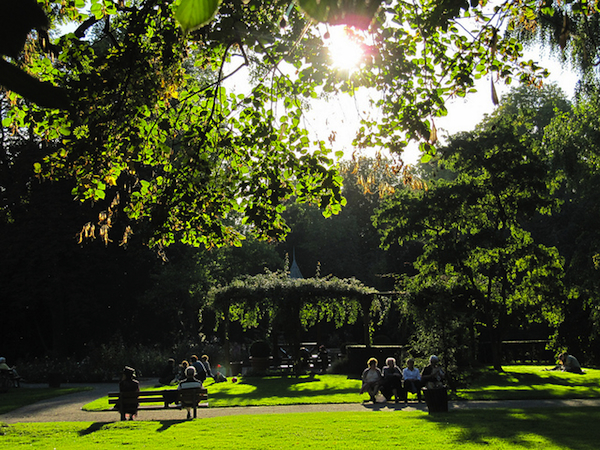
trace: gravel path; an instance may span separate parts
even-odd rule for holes
[[[120,421],[119,413],[115,411],[89,412],[81,410],[82,406],[115,390],[117,385],[113,384],[95,384],[93,390],[76,393],[53,398],[20,408],[9,413],[0,415],[0,422],[6,423],[79,421],[84,422],[97,422],[102,423]],[[265,414],[299,412],[371,411],[389,412],[400,411],[427,411],[425,404],[413,402],[396,404],[391,402],[378,404],[366,403],[304,405],[297,405],[266,407],[236,407],[199,409],[197,418],[206,418],[245,414]],[[589,406],[600,407],[600,399],[571,399],[567,400],[522,400],[500,401],[463,401],[449,402],[449,410],[474,409],[507,408],[518,409],[540,407],[562,407]],[[159,410],[153,411],[143,410],[138,413],[137,420],[184,420],[186,416],[185,410]],[[84,386],[76,384],[64,384],[65,387],[74,386]],[[35,387],[26,384],[26,388]]]

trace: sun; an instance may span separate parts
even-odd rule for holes
[[[363,60],[364,54],[362,40],[359,36],[346,26],[335,26],[328,29],[324,37],[325,44],[328,49],[330,58],[333,66],[341,70],[350,72],[357,68]]]

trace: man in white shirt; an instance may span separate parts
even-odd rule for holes
[[[417,398],[419,403],[421,403],[421,376],[419,370],[414,367],[414,359],[410,357],[407,361],[407,367],[403,371],[404,387],[405,395],[406,396],[408,392],[415,393],[417,394]],[[407,398],[405,397],[405,403],[407,403]]]

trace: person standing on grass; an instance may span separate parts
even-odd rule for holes
[[[360,392],[361,394],[365,392],[369,394],[370,400],[374,403],[376,403],[376,395],[379,391],[379,389],[382,379],[382,374],[379,368],[377,367],[378,363],[377,359],[371,357],[367,362],[368,366],[363,372],[361,377],[362,381],[362,386]]]
[[[122,377],[119,386],[120,392],[139,392],[139,382],[135,378],[135,371],[133,368],[126,366],[123,370]],[[139,403],[131,401],[128,401],[118,407],[122,414],[122,419],[129,416],[129,420],[134,420],[134,416],[136,416],[138,411]]]
[[[419,403],[421,403],[421,375],[418,369],[413,366],[415,362],[413,358],[408,358],[406,363],[407,367],[403,371],[404,384],[405,396],[405,403],[407,403],[407,393],[409,392],[417,394],[417,398]]]

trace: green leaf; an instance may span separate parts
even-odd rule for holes
[[[432,158],[433,157],[429,154],[425,154],[421,156],[420,162],[423,164],[425,164],[429,162]]]
[[[93,3],[90,9],[90,11],[95,17],[98,20],[104,17],[104,13],[102,7],[103,6],[98,3]]]
[[[210,22],[216,13],[221,2],[221,0],[181,0],[175,14],[177,20],[186,33],[195,29],[203,26]]]
[[[304,12],[313,19],[320,22],[325,22],[334,25],[348,25],[363,29],[367,29],[383,0],[367,0],[358,2],[354,0],[299,0],[298,3]]]

